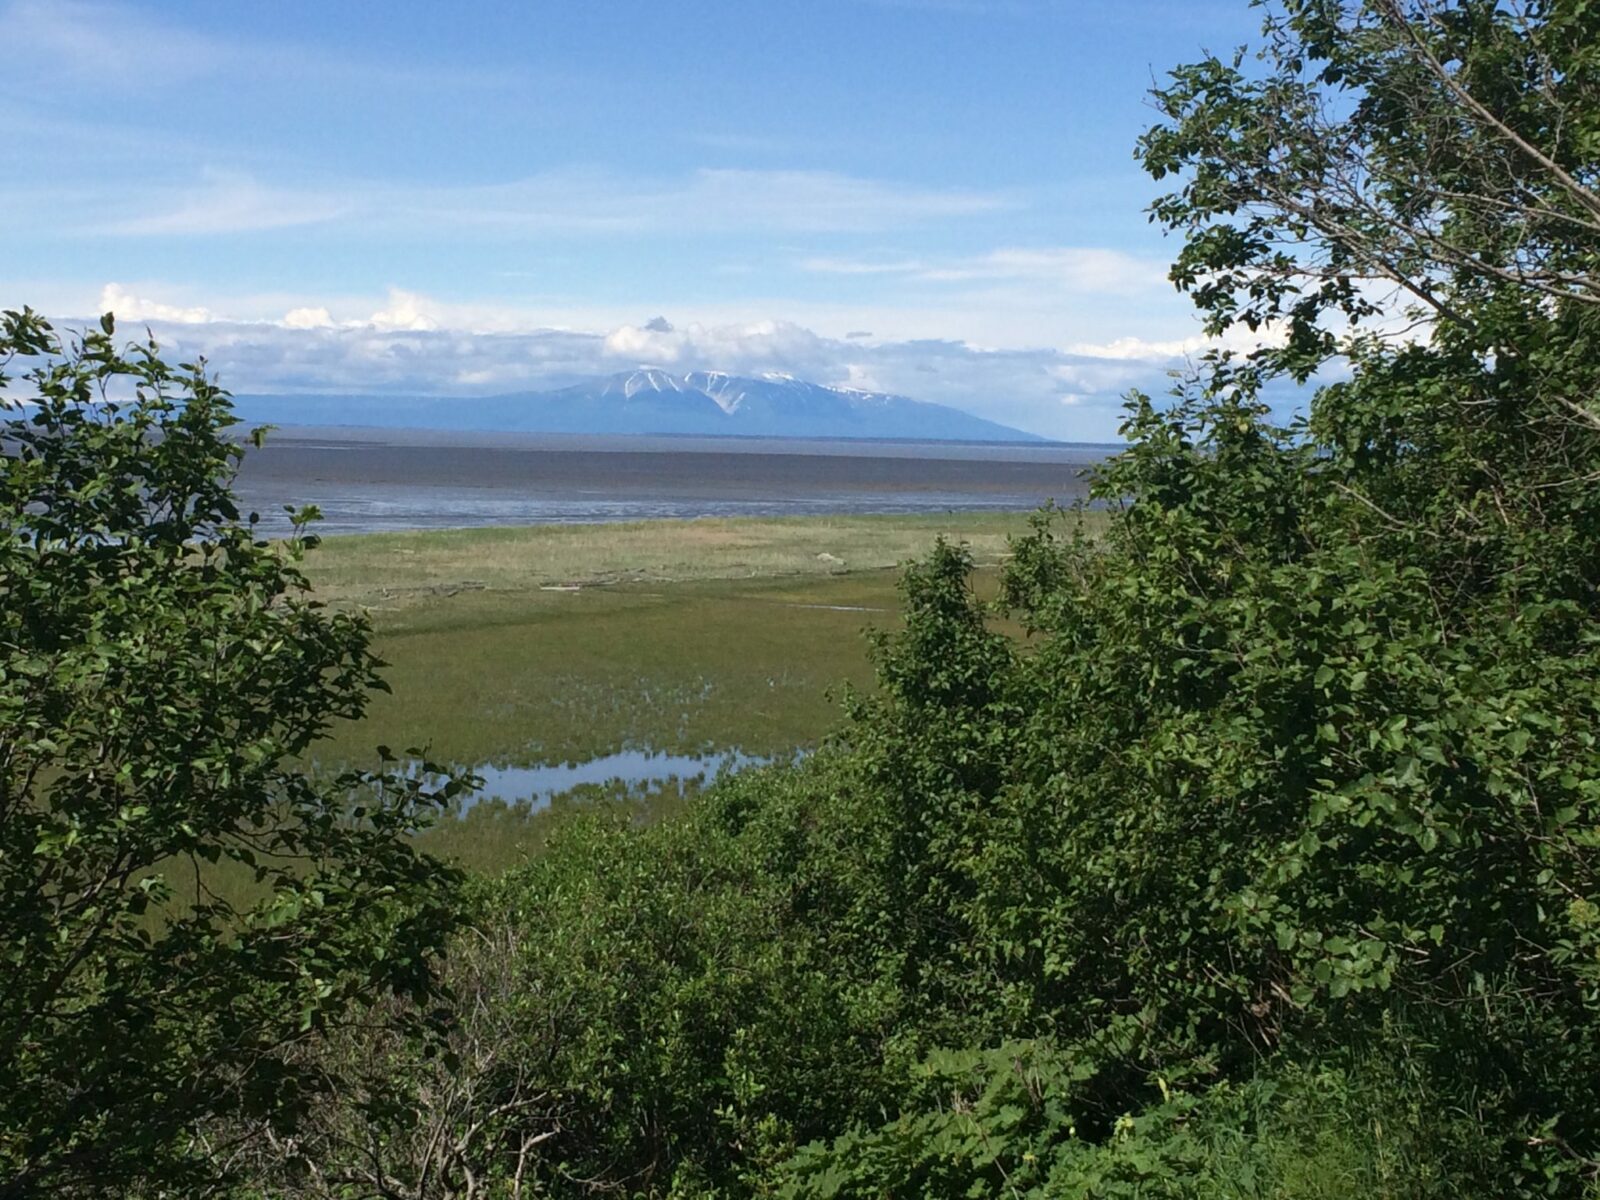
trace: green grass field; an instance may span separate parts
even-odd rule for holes
[[[674,583],[784,576],[825,576],[892,567],[924,552],[939,535],[968,543],[979,562],[996,563],[1006,552],[1008,538],[1026,527],[1026,513],[981,513],[914,515],[727,519],[481,528],[329,538],[308,560],[308,573],[323,600],[365,607],[389,628],[404,627],[410,613],[444,606],[466,592],[533,594],[543,588],[614,586],[629,583]]]
[[[995,565],[1006,552],[1007,538],[1025,528],[1025,514],[962,514],[942,516],[728,520],[444,531],[330,539],[308,557],[308,572],[320,598],[369,611],[393,695],[377,697],[365,722],[342,729],[318,754],[326,760],[365,762],[376,745],[425,746],[436,759],[457,764],[527,765],[584,760],[628,747],[684,753],[733,747],[766,756],[809,744],[828,728],[837,713],[829,689],[870,677],[863,630],[894,625],[898,602],[896,565],[925,551],[939,534],[968,543],[980,564]]]
[[[871,684],[865,629],[898,624],[897,565],[925,552],[939,535],[966,543],[985,572],[1004,559],[1010,537],[1026,530],[1026,512],[924,516],[717,520],[439,531],[332,538],[307,557],[307,572],[320,599],[369,612],[392,694],[376,696],[365,721],[340,727],[317,751],[319,764],[373,765],[376,745],[424,748],[432,759],[462,767],[522,767],[592,759],[627,748],[689,754],[734,748],[758,756],[782,755],[813,744],[839,721],[838,688]],[[575,803],[595,803],[608,792],[595,789],[556,804],[542,817],[516,805],[484,804],[424,835],[428,846],[475,869],[495,870],[536,849],[551,821]],[[628,800],[641,812],[657,813],[678,800],[676,790]]]

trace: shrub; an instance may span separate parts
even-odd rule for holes
[[[218,1121],[248,1119],[289,1131],[313,1093],[331,1082],[297,1068],[293,1051],[357,1005],[394,992],[421,999],[434,988],[430,959],[451,924],[451,872],[411,850],[406,839],[431,801],[413,782],[354,776],[319,785],[296,762],[334,717],[357,717],[378,679],[364,621],[312,601],[294,563],[314,540],[301,535],[282,546],[258,541],[227,490],[241,447],[228,439],[229,399],[196,367],[169,367],[152,344],[118,349],[109,316],[99,330],[67,343],[28,311],[0,317],[0,361],[23,363],[28,392],[5,401],[0,441],[0,1015],[0,1194],[126,1194],[141,1183],[183,1191],[224,1176],[233,1147],[206,1138]],[[208,888],[210,864],[235,863],[255,879],[260,903],[237,905]]]

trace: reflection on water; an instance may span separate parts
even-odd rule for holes
[[[679,755],[643,750],[627,750],[578,763],[525,767],[503,767],[485,764],[471,768],[483,781],[483,787],[466,800],[464,808],[481,799],[496,798],[510,802],[527,801],[536,809],[548,805],[553,798],[583,785],[624,786],[629,792],[650,791],[675,785],[680,795],[688,785],[713,779],[720,773],[772,761],[735,750],[701,755]]]

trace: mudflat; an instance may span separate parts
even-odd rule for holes
[[[337,429],[275,430],[264,447],[247,455],[236,489],[245,507],[261,512],[269,532],[281,521],[282,505],[317,504],[325,516],[321,533],[340,533],[466,526],[670,518],[921,512],[1032,508],[1050,499],[1069,503],[1086,491],[1085,471],[1111,451],[1111,447],[1078,445],[835,442],[741,439],[611,437]]]

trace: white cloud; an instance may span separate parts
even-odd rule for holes
[[[203,235],[283,228],[328,222],[353,214],[356,205],[332,195],[263,186],[247,176],[231,173],[208,172],[200,183],[180,189],[165,189],[142,216],[107,221],[92,231],[127,236]]]
[[[1134,293],[1158,288],[1169,289],[1167,264],[1158,260],[1143,258],[1110,249],[1090,247],[1066,247],[1041,249],[1005,249],[997,250],[964,263],[931,270],[926,277],[932,279],[966,280],[1001,279],[1026,279],[1052,283],[1074,291]]]
[[[334,323],[330,312],[325,306],[316,307],[296,307],[285,314],[282,324],[287,328],[298,329],[330,328]]]
[[[1113,441],[1123,392],[1135,386],[1158,392],[1164,387],[1172,361],[1074,354],[1052,349],[984,349],[947,339],[879,340],[826,336],[793,321],[769,320],[726,323],[652,320],[592,330],[529,328],[481,331],[458,324],[463,311],[414,293],[394,288],[376,312],[340,320],[333,305],[298,304],[279,319],[229,320],[203,308],[166,304],[109,284],[101,300],[122,317],[150,322],[159,341],[175,354],[204,356],[220,373],[223,384],[238,392],[349,392],[470,396],[558,387],[592,376],[648,364],[677,370],[716,369],[737,373],[781,372],[816,381],[897,393],[946,404],[1031,431],[1074,440]]]
[[[125,6],[70,0],[15,0],[0,10],[0,44],[7,47],[8,70],[58,81],[64,77],[110,90],[156,85],[176,86],[214,69],[222,47],[213,41],[149,19]]]
[[[1102,343],[1076,343],[1068,347],[1069,353],[1100,359],[1134,362],[1159,362],[1199,355],[1215,348],[1247,353],[1263,346],[1280,344],[1287,332],[1277,324],[1270,323],[1255,332],[1241,325],[1232,327],[1219,338],[1197,335],[1184,338],[1147,340],[1139,337],[1129,336]]]
[[[508,86],[516,77],[478,64],[461,71],[336,55],[319,45],[257,38],[229,40],[203,35],[136,5],[99,0],[0,0],[0,42],[13,83],[21,79],[38,91],[80,94],[86,89],[108,94],[179,89],[202,77],[250,80],[267,78],[328,79],[347,87],[354,83],[460,88],[473,91]]]
[[[1136,337],[1122,337],[1107,343],[1077,343],[1068,347],[1071,353],[1120,361],[1157,361],[1196,352],[1206,346],[1206,339],[1202,337],[1160,341],[1149,341]]]
[[[213,299],[209,308],[160,296],[159,284],[106,285],[100,307],[152,325],[160,342],[176,354],[205,356],[235,392],[341,392],[449,395],[469,404],[471,396],[559,387],[594,376],[646,365],[681,371],[711,369],[747,374],[782,372],[809,380],[887,392],[948,404],[1003,423],[1068,440],[1115,441],[1122,397],[1133,387],[1160,396],[1172,385],[1172,376],[1212,343],[1200,338],[1123,338],[1065,347],[980,347],[958,337],[919,337],[870,318],[880,332],[864,338],[855,312],[825,315],[835,334],[820,333],[809,321],[723,319],[704,311],[620,320],[596,310],[583,314],[589,328],[552,328],[551,314],[491,306],[446,303],[414,291],[392,287],[384,297]],[[217,315],[224,307],[249,318]],[[1242,336],[1225,340],[1244,350]]]
[[[685,198],[692,204],[705,203],[722,212],[747,214],[758,225],[802,231],[835,230],[866,230],[922,220],[987,214],[1017,208],[1021,201],[1002,192],[917,187],[818,171],[703,170],[697,172]]]
[[[388,306],[372,314],[366,323],[376,329],[386,331],[431,331],[438,328],[437,307],[431,301],[417,293],[391,288],[388,294]]]
[[[887,261],[863,260],[821,256],[802,260],[799,264],[802,270],[818,273],[849,276],[912,275],[922,275],[929,269],[927,264],[919,260],[904,259]]]
[[[743,373],[766,370],[785,370],[815,378],[815,372],[837,369],[829,354],[830,341],[792,322],[767,320],[737,325],[713,326],[691,323],[683,328],[624,325],[604,336],[604,354],[617,365],[685,366]]]
[[[679,347],[676,339],[659,331],[626,325],[605,336],[604,345],[606,353],[617,358],[636,358],[658,364],[675,363],[679,357]]]
[[[173,305],[134,295],[117,283],[108,283],[101,291],[98,306],[100,313],[110,312],[123,322],[165,322],[181,324],[199,324],[213,322],[219,318],[206,307]]]

